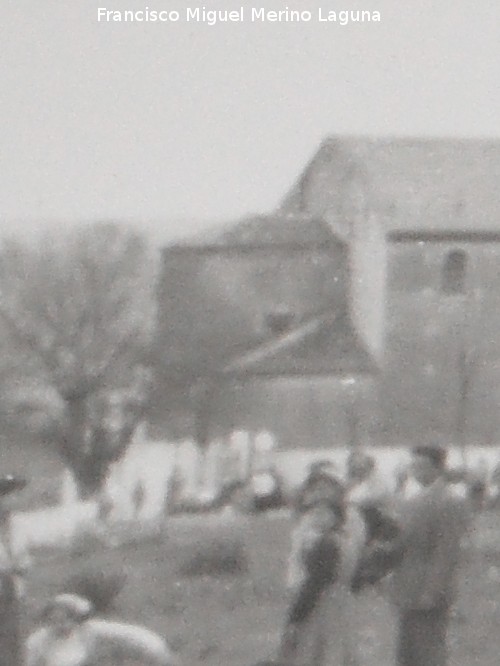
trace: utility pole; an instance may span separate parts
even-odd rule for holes
[[[360,431],[359,398],[359,388],[358,383],[354,377],[349,376],[343,379],[342,382],[343,386],[348,387],[348,404],[346,418],[348,444],[350,451],[360,445]]]
[[[212,407],[214,384],[211,377],[199,377],[191,389],[191,398],[194,421],[194,437],[198,450],[199,461],[197,468],[197,484],[200,488],[203,484],[205,471],[205,459],[210,436],[210,429],[212,414]]]
[[[467,426],[468,408],[471,379],[471,366],[468,357],[466,346],[465,336],[462,336],[461,345],[458,354],[458,394],[455,435],[457,442],[461,449],[463,462],[466,460],[466,448],[468,437]]]
[[[471,390],[474,372],[477,365],[477,351],[472,348],[477,342],[473,333],[481,328],[474,324],[480,318],[481,310],[480,294],[476,290],[465,297],[463,304],[464,308],[459,333],[459,347],[457,357],[458,392],[455,435],[462,452],[463,463],[466,463],[466,447],[469,439],[468,420],[470,409],[470,402]]]
[[[357,412],[357,408],[355,404],[350,406],[348,417],[348,434],[349,448],[352,449],[359,447],[359,416]]]

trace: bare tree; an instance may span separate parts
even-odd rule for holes
[[[58,392],[63,405],[63,415],[55,437],[59,453],[73,473],[82,497],[89,496],[100,489],[112,462],[118,460],[125,452],[141,414],[147,383],[139,373],[153,331],[155,319],[153,291],[155,266],[146,244],[139,234],[107,222],[70,232],[51,235],[32,245],[12,240],[6,241],[0,252],[0,322],[7,336],[10,359],[16,359],[18,375],[39,379]],[[113,427],[109,427],[109,415],[117,409],[110,397],[122,390],[121,414]]]

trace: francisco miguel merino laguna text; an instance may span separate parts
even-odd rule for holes
[[[169,23],[186,22],[202,23],[212,26],[219,23],[258,22],[276,22],[280,23],[295,22],[313,22],[336,23],[340,25],[357,22],[381,22],[380,12],[364,10],[336,10],[319,8],[314,12],[307,10],[292,10],[287,7],[281,10],[271,10],[261,7],[242,7],[232,10],[213,10],[203,7],[187,7],[180,10],[156,10],[146,7],[141,10],[113,10],[101,7],[97,9],[97,22],[165,22]]]

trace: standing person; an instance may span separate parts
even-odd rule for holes
[[[355,564],[351,562],[352,551],[345,547],[346,510],[343,495],[335,493],[316,498],[314,504],[306,509],[301,521],[301,541],[294,546],[297,550],[296,557],[301,566],[301,575],[296,581],[287,615],[279,662],[291,666],[353,666],[357,664],[352,643],[350,577]]]
[[[302,546],[306,535],[309,531],[309,512],[318,502],[329,501],[335,502],[339,498],[343,496],[344,490],[342,483],[332,472],[328,460],[312,464],[306,478],[300,488],[294,503],[294,523],[292,529],[290,555],[288,560],[287,579],[287,586],[289,590],[295,590],[301,583],[304,577],[304,568],[302,560]]]
[[[350,455],[347,462],[348,482],[346,499],[351,511],[357,510],[364,525],[364,539],[361,556],[358,560],[358,566],[352,577],[352,590],[358,592],[365,587],[376,584],[393,570],[400,559],[399,528],[393,514],[393,503],[389,487],[379,470],[373,457],[361,449],[356,449]]]
[[[394,573],[390,588],[392,599],[397,608],[399,623],[398,629],[397,666],[446,666],[447,660],[446,642],[451,606],[455,597],[456,572],[459,561],[461,542],[466,530],[468,518],[466,504],[450,492],[444,478],[446,451],[440,447],[423,445],[413,449],[412,472],[421,487],[421,491],[401,503],[400,520],[402,561]]]
[[[2,666],[20,666],[22,653],[21,646],[21,612],[20,605],[22,578],[29,564],[27,553],[16,547],[11,521],[11,515],[16,497],[16,491],[22,490],[26,485],[26,480],[10,476],[0,477],[0,659]]]

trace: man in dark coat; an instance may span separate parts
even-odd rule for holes
[[[465,501],[459,499],[451,493],[443,476],[446,458],[446,450],[433,446],[422,446],[414,448],[412,471],[421,488],[415,496],[403,502],[400,514],[402,560],[394,573],[391,583],[391,597],[398,610],[399,620],[397,655],[397,666],[446,666],[447,660],[446,640],[451,606],[455,597],[456,572],[459,561],[461,542],[468,525],[468,508]]]
[[[15,550],[13,543],[10,520],[12,507],[11,499],[16,491],[21,490],[26,484],[26,480],[11,476],[0,477],[0,662],[2,666],[19,666],[22,662],[20,626],[19,577],[23,572],[26,564],[24,556]]]

